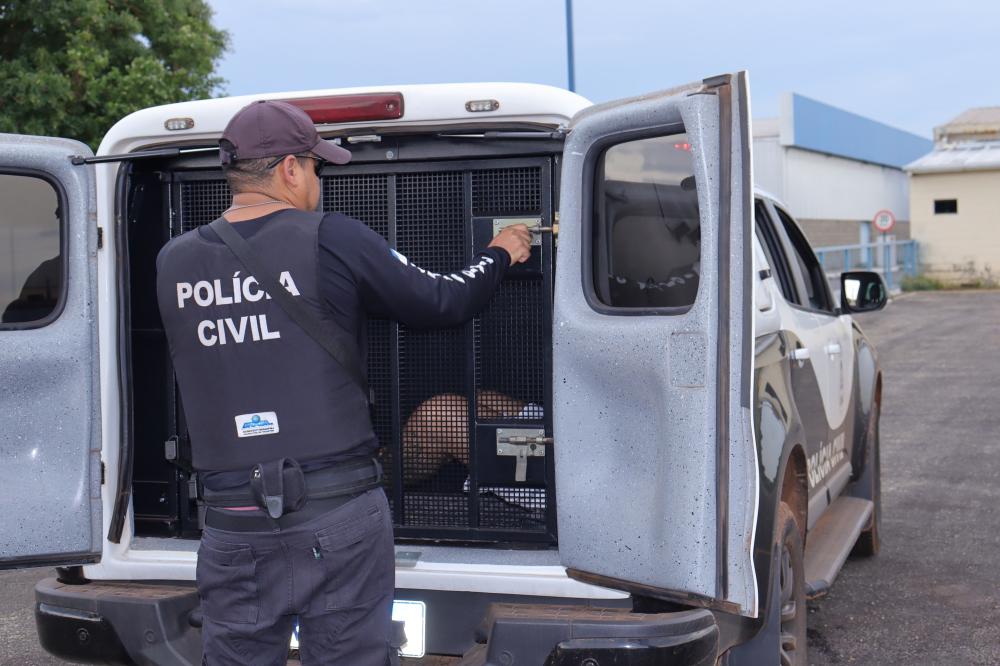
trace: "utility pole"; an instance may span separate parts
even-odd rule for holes
[[[566,23],[567,45],[568,79],[568,89],[575,93],[574,49],[573,36],[572,0],[566,0]]]

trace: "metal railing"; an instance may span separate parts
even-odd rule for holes
[[[881,240],[877,242],[848,245],[829,246],[814,248],[815,253],[835,291],[839,291],[839,275],[843,272],[853,270],[866,270],[878,272],[882,275],[890,291],[894,292],[899,290],[902,276],[916,276],[918,269],[918,246],[916,240],[889,241]]]

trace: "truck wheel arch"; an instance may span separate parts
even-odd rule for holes
[[[807,466],[805,454],[801,444],[797,443],[792,446],[786,459],[784,472],[782,476],[781,489],[779,496],[779,504],[775,508],[776,513],[782,501],[786,503],[792,510],[801,534],[803,544],[805,544],[808,513],[808,487]],[[773,541],[780,536],[775,534]]]

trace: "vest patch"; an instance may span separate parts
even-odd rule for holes
[[[235,417],[237,436],[241,438],[263,435],[276,434],[280,431],[275,411],[269,412],[261,412],[239,415]]]
[[[228,280],[218,279],[176,283],[177,309],[193,304],[199,307],[225,306],[247,302],[256,302],[262,299],[271,300],[271,295],[261,290],[256,279],[250,275],[240,277],[241,271],[236,271],[232,277],[230,290]],[[281,339],[280,331],[268,329],[266,314],[254,314],[249,316],[202,321],[197,324],[196,332],[198,340],[206,348],[231,342],[236,344]],[[302,295],[289,271],[282,271],[278,282],[294,297]]]

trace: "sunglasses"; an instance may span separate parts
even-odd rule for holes
[[[319,177],[324,166],[325,166],[326,162],[323,158],[315,155],[301,155],[295,154],[291,156],[298,158],[307,158],[314,161],[314,170],[317,177]],[[282,156],[275,159],[273,161],[266,165],[265,169],[269,170],[276,166],[288,156]]]

